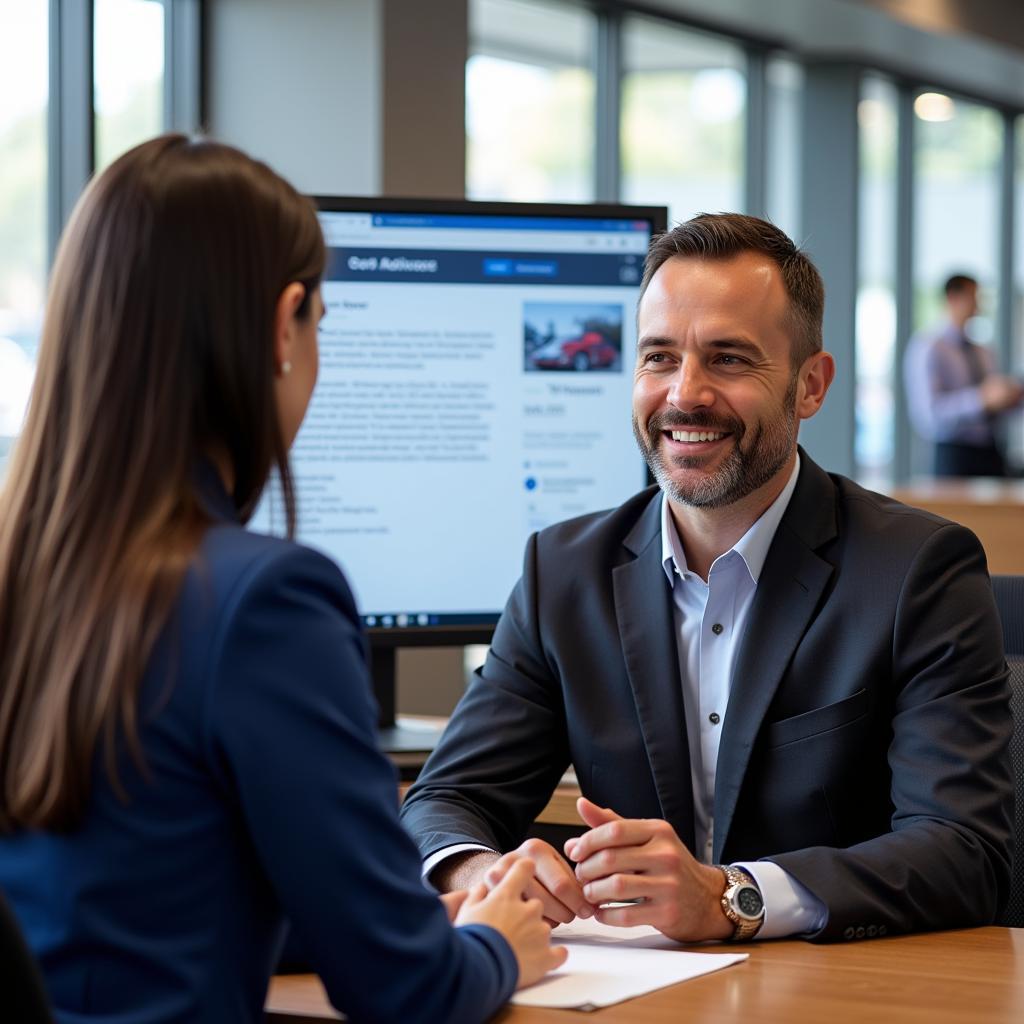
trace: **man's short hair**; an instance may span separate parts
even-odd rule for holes
[[[797,368],[811,355],[822,350],[822,325],[824,309],[824,286],[820,273],[805,253],[781,230],[766,220],[736,213],[702,213],[653,239],[646,258],[640,292],[641,299],[658,269],[669,259],[678,257],[725,261],[747,252],[759,253],[771,259],[779,269],[789,301],[791,336],[791,362]]]
[[[945,282],[943,286],[943,292],[947,298],[963,293],[970,288],[978,289],[978,281],[970,275],[962,273],[957,273],[950,276]]]

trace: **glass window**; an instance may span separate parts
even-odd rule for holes
[[[95,116],[95,167],[101,169],[130,147],[161,132],[164,122],[164,7],[160,0],[94,0],[94,94]]]
[[[1024,115],[1017,117],[1015,126],[1016,148],[1015,195],[1015,241],[1014,264],[1013,309],[1012,319],[1014,335],[1010,370],[1017,373],[1024,373]]]
[[[902,385],[896,362],[896,223],[898,123],[898,97],[896,88],[888,80],[865,75],[858,110],[860,164],[858,278],[855,335],[856,396],[855,401],[855,459],[860,477],[871,486],[883,487],[892,481],[895,437],[894,390]]]
[[[914,253],[913,282],[915,331],[940,323],[945,314],[942,284],[953,273],[964,273],[979,280],[981,312],[967,324],[967,334],[976,342],[992,345],[998,296],[1000,181],[1003,136],[1002,119],[996,110],[936,92],[921,92],[914,101],[915,169],[914,194]],[[915,438],[912,450],[912,474],[928,472],[929,448]]]
[[[1017,376],[1024,377],[1024,116],[1018,116],[1015,125],[1016,151],[1015,190],[1014,277],[1011,321],[1013,334],[1010,350],[1010,362],[1006,369]],[[1018,415],[1010,424],[1008,432],[1008,455],[1017,464],[1024,463],[1024,418]]]
[[[791,59],[773,57],[768,60],[766,70],[767,109],[766,168],[766,212],[769,219],[796,241],[800,241],[800,209],[801,109],[804,79],[803,67]]]
[[[621,132],[622,196],[627,202],[668,205],[671,221],[685,220],[698,213],[741,209],[743,200],[744,143],[746,96],[745,57],[741,48],[725,40],[646,17],[626,17],[623,24],[623,62]]]
[[[975,341],[991,342],[998,281],[998,230],[1000,167],[1002,156],[1002,122],[996,110],[928,91],[915,99],[915,157],[914,318],[917,329],[940,319],[943,314],[942,283],[953,273],[961,271],[977,278],[984,289],[982,313],[971,326]]]
[[[44,3],[10,4],[0,6],[0,210],[0,474],[2,478],[12,443],[20,432],[33,376],[43,309],[47,259],[47,116],[48,94],[48,5]]]
[[[468,197],[522,201],[592,201],[594,194],[595,79],[593,69],[597,18],[585,9],[537,0],[471,0],[469,8],[470,52],[466,70],[467,190]]]

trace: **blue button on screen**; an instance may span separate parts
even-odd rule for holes
[[[485,276],[500,277],[553,277],[558,275],[558,263],[554,260],[519,260],[495,258],[484,258],[483,268]]]

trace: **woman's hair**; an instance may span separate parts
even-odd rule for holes
[[[307,316],[326,261],[323,239],[312,204],[263,164],[222,143],[167,134],[130,150],[89,185],[69,221],[53,267],[36,377],[23,433],[13,452],[0,498],[0,832],[17,827],[73,828],[84,812],[98,747],[116,791],[122,792],[115,765],[120,736],[141,766],[137,719],[138,688],[155,642],[165,627],[208,519],[197,486],[197,466],[206,458],[231,468],[233,502],[242,520],[249,518],[274,466],[280,478],[290,534],[294,527],[294,498],[285,442],[275,403],[274,321],[278,297],[289,283],[301,282],[307,291],[298,315]]]

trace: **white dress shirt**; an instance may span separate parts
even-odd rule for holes
[[[993,440],[992,420],[985,411],[978,382],[968,358],[968,345],[984,376],[997,372],[991,349],[972,343],[954,324],[948,323],[937,329],[933,328],[914,335],[908,343],[904,358],[904,366],[908,413],[915,428],[928,441],[972,444],[980,446],[991,444]]]
[[[727,712],[734,668],[761,571],[776,531],[795,488],[800,468],[799,455],[791,475],[780,495],[730,550],[717,557],[709,570],[707,582],[689,568],[673,520],[668,499],[663,496],[661,524],[662,563],[672,591],[674,620],[691,768],[691,783],[693,792],[696,857],[711,864],[714,839],[713,809],[720,740]],[[827,913],[823,904],[779,866],[767,861],[738,864],[756,880],[765,902],[765,921],[757,937],[772,938],[815,930],[823,924]]]

